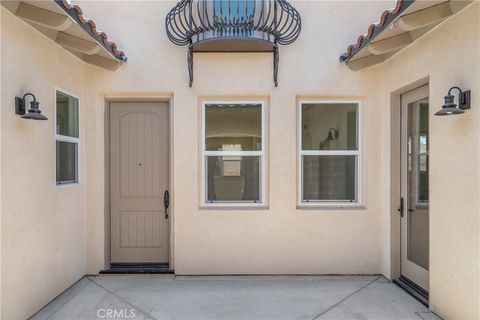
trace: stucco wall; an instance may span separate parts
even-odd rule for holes
[[[480,218],[480,158],[479,154],[480,148],[479,136],[480,130],[480,68],[479,64],[480,50],[480,3],[476,2],[467,7],[385,63],[381,80],[382,85],[383,136],[388,138],[389,133],[391,93],[423,78],[429,77],[430,101],[430,228],[430,308],[445,319],[479,319],[480,234],[479,230]],[[460,86],[463,90],[472,89],[472,109],[460,116],[440,117],[432,115],[444,104],[443,98],[451,86]],[[384,273],[389,274],[389,246],[390,221],[385,221],[384,226]],[[390,167],[387,159],[381,163],[385,170],[385,183],[387,183]],[[386,204],[381,211],[388,213],[390,208]],[[389,145],[386,141],[381,145],[388,149]],[[388,155],[389,151],[385,149],[384,156]],[[388,219],[389,215],[385,214],[383,218]]]
[[[1,251],[2,237],[2,185],[1,181],[2,173],[2,169],[1,171],[2,166],[1,153],[0,154],[0,249]],[[2,255],[0,251],[0,316],[1,318],[2,310]],[[0,120],[0,150],[1,152],[2,140],[2,130],[1,118]],[[3,28],[1,28],[2,20],[2,14],[0,14],[0,38],[1,40],[1,38],[3,34]],[[1,49],[2,44],[0,40],[0,60],[1,63],[2,55],[3,57],[3,52]],[[0,70],[0,74],[2,73],[3,69],[3,64],[0,63]],[[0,97],[3,90],[2,88],[1,90],[1,84],[0,86]],[[0,115],[1,113],[1,106],[0,108]],[[1,82],[1,77],[0,80]]]
[[[1,291],[2,319],[25,319],[34,313],[86,273],[86,252],[85,175],[81,176],[81,185],[66,187],[55,187],[55,86],[59,87],[81,97],[84,91],[84,63],[17,18],[1,6],[1,63],[2,67],[1,90],[1,213]],[[40,103],[41,111],[50,119],[46,121],[25,120],[14,114],[14,97],[23,95],[27,92],[33,92]],[[80,152],[83,164],[84,151],[82,142]],[[85,111],[82,103],[80,110],[82,119]],[[83,138],[83,126],[81,126],[81,138]]]
[[[88,103],[86,140],[89,145],[96,145],[96,153],[89,154],[88,191],[88,271],[94,273],[104,267],[104,141],[105,96],[116,93],[165,92],[173,93],[173,167],[174,265],[177,274],[295,274],[380,273],[380,216],[379,204],[381,184],[379,172],[380,151],[376,140],[367,138],[376,135],[380,125],[378,97],[379,90],[378,71],[374,69],[359,74],[349,70],[337,60],[342,49],[384,9],[390,7],[392,2],[295,2],[295,6],[302,13],[303,29],[299,39],[291,46],[280,48],[279,86],[275,89],[272,79],[272,54],[226,54],[220,53],[194,54],[194,86],[189,89],[186,61],[186,48],[173,45],[166,37],[163,19],[175,2],[149,2],[147,11],[144,2],[80,2],[89,17],[102,22],[102,27],[126,50],[129,60],[113,74],[92,66],[87,67],[90,87],[94,94]],[[199,210],[199,100],[204,95],[248,96],[253,94],[268,96],[270,101],[269,148],[269,208],[260,210]],[[351,96],[364,98],[362,127],[364,140],[363,159],[366,170],[365,181],[367,210],[296,210],[296,96],[306,94],[329,97],[336,96]],[[127,28],[125,17],[127,11],[129,16]]]
[[[194,87],[189,89],[185,48],[171,44],[165,34],[163,19],[175,2],[109,1],[79,1],[86,15],[96,21],[127,53],[129,61],[114,72],[84,64],[2,8],[2,43],[1,196],[1,275],[2,318],[26,318],[86,273],[97,273],[106,266],[108,238],[105,210],[105,97],[120,95],[140,96],[164,94],[172,95],[173,190],[172,195],[174,230],[173,267],[178,274],[280,274],[382,273],[391,276],[390,210],[389,177],[390,94],[424,77],[430,77],[430,106],[440,106],[448,87],[456,85],[472,89],[473,107],[463,116],[442,118],[432,117],[437,108],[431,107],[431,297],[432,309],[447,318],[478,318],[479,188],[480,178],[478,88],[478,55],[479,3],[472,5],[384,64],[354,73],[336,60],[343,48],[386,8],[392,7],[392,2],[317,2],[295,1],[295,5],[302,15],[303,29],[299,39],[290,46],[280,48],[279,88],[272,84],[272,54],[194,54]],[[258,210],[199,210],[199,132],[199,98],[206,96],[261,96],[269,99],[268,183],[270,208]],[[296,208],[296,98],[305,95],[320,97],[354,97],[362,99],[362,158],[366,210],[302,210]],[[59,189],[55,186],[54,145],[54,89],[55,85],[81,97],[81,185]],[[42,110],[50,119],[45,122],[23,120],[14,115],[13,98],[29,90],[36,94]]]

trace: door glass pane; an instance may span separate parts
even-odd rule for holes
[[[308,155],[303,157],[303,201],[323,200],[340,201],[356,201],[356,173],[356,156],[352,155],[344,156],[343,155],[327,156]]]
[[[64,183],[73,182],[77,182],[77,156],[78,148],[76,143],[65,142],[61,141],[56,141],[56,178],[57,184]]]
[[[418,142],[417,140],[418,146],[417,150],[418,152],[417,158],[418,164],[418,179],[417,198],[418,202],[428,202],[428,168],[429,164],[428,160],[428,103],[423,102],[419,102],[418,109],[419,107],[419,119]]]
[[[358,135],[357,131],[358,115],[358,103],[307,103],[302,105],[302,150],[358,150]]]
[[[78,99],[67,95],[57,91],[56,96],[56,107],[57,111],[56,118],[56,134],[73,137],[79,137],[79,112]]]
[[[236,201],[260,201],[260,156],[207,156],[207,202]]]
[[[429,170],[429,157],[428,100],[424,99],[408,105],[408,175],[408,206],[407,255],[407,259],[428,270],[429,266],[428,256],[429,258],[429,208],[428,204],[429,194],[429,182],[428,178]]]
[[[258,151],[262,150],[261,109],[261,104],[207,104],[205,112],[205,143],[207,151]]]

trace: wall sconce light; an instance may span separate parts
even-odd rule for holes
[[[21,115],[23,119],[44,120],[48,120],[48,118],[41,114],[41,112],[39,109],[39,103],[36,99],[34,95],[31,93],[26,93],[22,98],[18,97],[15,97],[15,113]],[[34,99],[30,102],[31,107],[27,112],[26,107],[26,99],[25,101],[26,96],[30,96]]]
[[[458,87],[453,87],[449,89],[447,96],[444,97],[445,103],[442,107],[442,109],[436,112],[435,115],[440,116],[461,114],[465,112],[464,110],[471,108],[470,104],[471,98],[471,90],[463,91]],[[451,93],[452,89],[457,89],[459,92],[458,101],[459,104],[458,109],[454,101],[454,97]]]
[[[330,128],[328,134],[326,141],[327,140],[333,140],[338,138],[338,130],[334,128]]]

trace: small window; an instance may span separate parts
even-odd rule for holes
[[[359,144],[359,104],[355,102],[303,102],[301,106],[301,148],[300,152],[301,178],[301,203],[336,202],[343,203],[347,202],[354,203],[358,202],[359,171],[358,173],[360,151]]]
[[[79,149],[79,99],[58,91],[56,93],[56,181],[57,185],[78,183],[78,171]]]
[[[263,160],[264,152],[262,103],[206,103],[203,110],[204,114],[204,146],[203,150],[205,177],[204,183],[205,187],[204,198],[205,203],[262,203]]]

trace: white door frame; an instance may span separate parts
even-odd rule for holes
[[[405,93],[401,95],[401,159],[400,163],[401,173],[400,179],[401,183],[401,195],[404,199],[403,217],[401,219],[401,233],[400,237],[401,261],[400,269],[401,275],[406,277],[413,282],[427,291],[429,288],[429,271],[407,259],[407,246],[406,242],[408,236],[407,232],[408,228],[407,224],[409,215],[409,190],[407,174],[408,170],[407,165],[406,156],[408,152],[408,143],[405,138],[408,136],[408,129],[406,124],[408,123],[408,104],[429,97],[429,91],[428,84]]]

